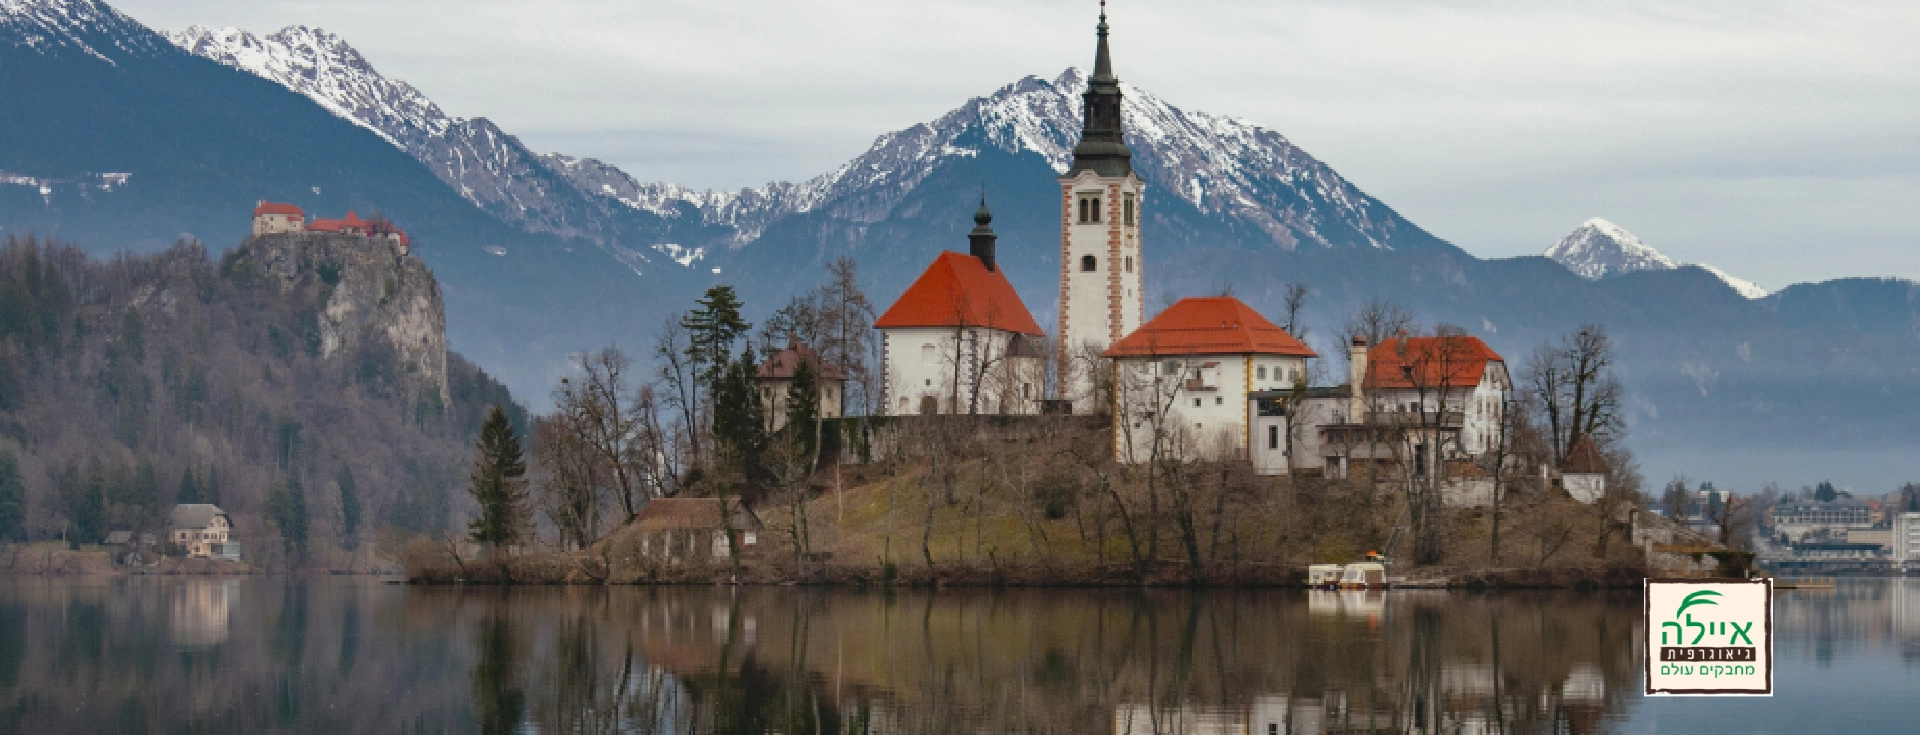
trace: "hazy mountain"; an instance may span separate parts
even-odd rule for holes
[[[1582,277],[1591,280],[1638,271],[1673,270],[1687,265],[1663,254],[1621,227],[1601,218],[1591,218],[1550,247],[1544,254]],[[1698,265],[1719,278],[1743,296],[1750,299],[1763,298],[1769,294],[1765,289],[1713,266]]]
[[[645,182],[595,159],[533,152],[483,119],[450,119],[414,87],[382,77],[343,41],[299,26],[264,37],[198,28],[174,36],[195,58],[97,3],[3,0],[10,9],[0,40],[0,86],[16,104],[0,112],[0,124],[24,133],[0,144],[0,172],[33,183],[0,184],[0,228],[50,232],[102,251],[194,233],[217,246],[238,242],[255,198],[288,199],[319,213],[379,209],[412,231],[447,292],[450,341],[539,406],[568,352],[616,341],[638,353],[660,321],[718,278],[739,285],[754,319],[821,279],[820,264],[844,252],[857,256],[874,301],[887,305],[940,249],[960,249],[983,182],[1000,237],[999,260],[1042,324],[1050,324],[1059,271],[1059,175],[1078,130],[1080,72],[1017,80],[928,122],[880,136],[865,154],[809,180],[722,192]],[[1730,482],[1779,477],[1836,462],[1881,482],[1905,471],[1896,459],[1913,448],[1905,427],[1920,408],[1920,310],[1911,282],[1853,279],[1759,293],[1712,269],[1681,266],[1616,227],[1594,225],[1556,256],[1482,260],[1425,232],[1275,132],[1244,120],[1186,110],[1127,85],[1125,115],[1135,166],[1149,186],[1143,208],[1149,311],[1179,296],[1230,291],[1271,314],[1289,281],[1311,285],[1308,343],[1337,356],[1328,339],[1357,303],[1383,297],[1476,332],[1519,365],[1537,344],[1589,322],[1606,324],[1618,339],[1634,437],[1656,479],[1677,469]],[[1127,54],[1119,48],[1115,68],[1125,77]]]

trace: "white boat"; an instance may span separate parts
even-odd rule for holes
[[[1384,564],[1369,562],[1347,564],[1342,571],[1338,584],[1340,589],[1358,589],[1362,590],[1383,589],[1387,587]]]
[[[1316,589],[1331,589],[1338,586],[1343,569],[1341,564],[1313,564],[1308,567],[1307,574],[1307,583],[1309,587]]]

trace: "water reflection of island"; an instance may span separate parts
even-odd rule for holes
[[[239,597],[239,582],[235,580],[186,580],[172,590],[171,612],[169,620],[173,643],[182,648],[212,647],[225,642],[228,636],[230,610]]]
[[[653,594],[631,616],[637,657],[671,701],[685,731],[853,730],[876,732],[1015,730],[1079,733],[1095,722],[1115,733],[1277,733],[1383,731],[1597,730],[1637,686],[1634,651],[1637,634],[1632,597],[1551,594],[1469,595],[1438,593],[1147,593],[949,592],[897,595],[761,590]]]

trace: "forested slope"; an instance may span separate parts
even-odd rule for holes
[[[446,527],[471,459],[472,440],[489,405],[502,403],[524,421],[504,387],[458,355],[446,352],[439,288],[425,266],[378,241],[347,237],[273,236],[249,241],[215,262],[199,244],[182,244],[151,255],[92,260],[71,246],[10,238],[0,253],[0,536],[96,542],[111,530],[156,530],[175,501],[215,502],[231,513],[249,560],[344,565],[344,550],[363,547],[383,525],[423,531]]]

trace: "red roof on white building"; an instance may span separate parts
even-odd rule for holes
[[[1195,297],[1182,299],[1108,349],[1105,355],[1111,357],[1134,356],[1258,354],[1317,357],[1311,349],[1234,297]]]
[[[1044,334],[1001,270],[989,271],[979,258],[963,253],[943,250],[928,268],[875,323],[876,328],[941,327],[983,327],[1037,336]]]

